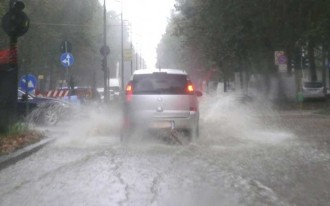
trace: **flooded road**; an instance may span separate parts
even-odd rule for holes
[[[201,137],[195,142],[186,144],[182,146],[169,143],[159,139],[137,137],[138,140],[126,145],[121,144],[118,135],[120,118],[112,110],[112,115],[107,115],[103,112],[91,112],[73,123],[62,124],[54,128],[49,128],[48,134],[57,138],[55,142],[14,165],[0,171],[0,205],[190,205],[330,205],[330,118],[298,112],[274,112],[268,104],[243,104],[232,97],[210,98],[201,102]]]

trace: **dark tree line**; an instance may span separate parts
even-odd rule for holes
[[[316,70],[318,65],[322,66],[322,63],[318,63],[319,56],[317,50],[321,51],[321,56],[328,51],[330,40],[330,1],[326,0],[215,0],[176,0],[176,9],[173,13],[169,27],[158,48],[158,64],[175,64],[186,67],[185,69],[192,69],[200,67],[208,68],[212,65],[216,65],[224,76],[229,75],[236,71],[242,71],[264,73],[277,72],[274,63],[274,51],[284,50],[289,59],[289,73],[293,64],[296,69],[300,69],[300,59],[303,48],[310,61],[311,80],[316,80]],[[181,48],[174,51],[172,49],[177,47]]]
[[[71,69],[71,71],[77,85],[83,86],[89,86],[93,84],[95,74],[98,86],[103,86],[102,57],[99,50],[103,44],[103,8],[97,0],[69,0],[46,1],[40,0],[24,0],[26,7],[25,11],[30,19],[30,28],[27,34],[20,38],[19,45],[19,69],[20,75],[27,73],[32,73],[38,75],[44,75],[44,81],[48,80],[48,88],[53,89],[57,86],[58,81],[65,78],[65,69],[61,64],[59,59],[61,54],[60,47],[61,43],[65,40],[70,41],[72,45],[72,52],[75,58],[75,62]],[[111,52],[108,58],[108,66],[111,71],[110,74],[114,77],[117,62],[121,62],[121,46],[120,15],[113,12],[108,12],[107,17],[107,39]],[[0,50],[8,48],[8,38],[1,30],[0,35]],[[0,17],[8,10],[8,0],[0,0]],[[128,45],[128,27],[124,25],[124,43]]]

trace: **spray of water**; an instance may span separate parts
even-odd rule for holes
[[[116,106],[110,107],[102,107],[99,105],[89,105],[87,106],[80,106],[76,112],[68,121],[64,122],[61,126],[57,126],[56,130],[62,129],[66,131],[65,134],[61,134],[61,136],[56,143],[61,146],[79,147],[84,148],[101,146],[105,146],[114,142],[119,142],[119,134],[122,121],[121,110]]]
[[[253,143],[277,144],[295,136],[282,127],[279,114],[273,110],[271,104],[263,98],[257,98],[252,100],[246,101],[236,94],[222,94],[215,95],[204,95],[200,100],[200,129],[201,131],[200,138],[195,144],[229,147],[227,146],[247,145]],[[75,115],[70,115],[70,119],[56,126],[57,131],[65,130],[65,134],[60,134],[61,138],[57,141],[58,145],[74,147],[92,147],[105,145],[105,143],[120,144],[120,140],[119,135],[122,124],[122,115],[121,108],[117,105],[113,105],[109,108],[100,107],[99,105],[91,105],[89,106],[80,106],[77,110]],[[148,141],[153,140],[153,138],[147,138]],[[139,136],[139,140],[144,139]],[[143,140],[142,144],[146,143]]]
[[[272,109],[271,103],[262,98],[250,99],[247,101],[239,95],[231,93],[232,94],[222,94],[206,96],[201,99],[200,110],[201,108],[201,117],[202,135],[208,143],[227,145],[241,143],[247,144],[253,142],[276,144],[293,137],[294,135],[282,127],[280,116],[276,111]]]

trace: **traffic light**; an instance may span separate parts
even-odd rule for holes
[[[6,33],[11,37],[19,37],[23,35],[28,31],[29,27],[29,19],[25,13],[24,14],[23,10],[25,7],[24,3],[20,1],[15,1],[11,6],[10,10],[6,13],[2,19],[2,27],[5,32]]]

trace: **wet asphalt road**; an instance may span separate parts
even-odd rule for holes
[[[169,143],[160,139],[138,137],[127,145],[121,145],[118,136],[118,120],[114,114],[110,117],[103,112],[93,112],[76,121],[59,125],[55,128],[48,128],[49,135],[58,138],[53,142],[36,153],[0,171],[0,205],[150,205],[294,205],[330,205],[330,117],[297,112],[277,112],[264,105],[245,106],[228,98],[217,102],[209,101],[201,104],[201,136],[195,143],[187,143],[182,146]]]

